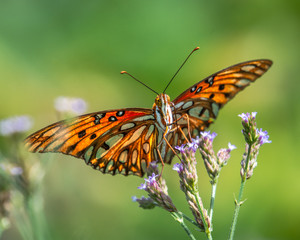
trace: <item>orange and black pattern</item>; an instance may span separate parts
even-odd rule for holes
[[[186,138],[182,133],[195,137],[209,126],[216,118],[220,108],[238,93],[266,72],[273,63],[269,60],[255,60],[238,64],[217,72],[192,86],[170,103],[173,122],[171,132],[165,132],[160,126],[152,109],[133,108],[105,111],[87,114],[68,120],[57,122],[36,132],[25,139],[25,146],[32,152],[59,152],[82,159],[88,164],[104,173],[143,176],[150,162],[159,161],[157,150],[164,156],[163,161],[170,164],[175,152],[166,144],[162,144],[164,133],[168,142],[173,148],[186,142]]]

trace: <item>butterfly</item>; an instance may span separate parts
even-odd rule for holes
[[[254,60],[237,64],[224,69],[212,75],[193,85],[172,101],[168,95],[163,92],[156,97],[152,109],[138,108],[128,108],[96,112],[55,123],[36,132],[25,139],[25,146],[32,152],[57,152],[83,159],[85,163],[104,173],[142,176],[144,175],[150,162],[156,161],[160,158],[166,163],[170,164],[175,153],[173,148],[187,142],[186,136],[196,137],[210,125],[216,118],[220,109],[239,92],[266,72],[273,63],[269,60]]]

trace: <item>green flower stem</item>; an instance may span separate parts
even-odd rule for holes
[[[235,200],[235,207],[233,219],[230,231],[230,234],[228,239],[231,240],[233,239],[236,226],[238,216],[240,208],[244,201],[242,201],[242,197],[245,185],[247,178],[247,171],[250,158],[250,151],[251,153],[252,144],[249,144],[247,156],[245,167],[244,175],[242,177],[240,188],[239,195],[237,200]]]
[[[196,222],[192,219],[188,217],[188,216],[181,212],[178,212],[181,216],[187,220],[198,228],[199,228],[199,226],[197,222]]]
[[[200,200],[199,200],[200,198],[198,190],[194,193],[194,195],[196,200],[197,206],[199,210],[201,218],[203,222],[204,230],[206,234],[206,236],[208,240],[212,240],[211,232],[209,228],[203,211],[202,204],[200,204]]]
[[[214,203],[216,194],[216,190],[218,181],[218,175],[212,182],[211,200],[210,203],[209,217],[211,224],[210,230],[212,231],[212,223],[213,215]]]
[[[170,212],[173,217],[176,221],[180,223],[180,224],[184,229],[188,235],[190,239],[195,240],[196,240],[196,239],[191,232],[184,222],[182,214],[179,211],[178,213],[174,212]]]

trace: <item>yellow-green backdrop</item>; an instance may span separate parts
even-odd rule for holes
[[[223,108],[215,124],[210,129],[217,132],[216,147],[226,146],[229,140],[239,148],[233,152],[228,165],[221,174],[217,195],[214,219],[214,239],[227,239],[234,206],[233,200],[238,191],[240,179],[239,173],[241,156],[245,148],[238,113],[256,111],[259,127],[268,130],[272,143],[262,146],[254,176],[247,184],[244,196],[247,200],[241,209],[235,239],[300,239],[299,221],[300,217],[299,150],[299,98],[300,4],[298,0],[251,1],[155,0],[151,1],[135,0],[91,0],[87,1],[73,0],[45,0],[37,1],[1,0],[0,5],[0,118],[27,113],[34,118],[35,123],[32,132],[57,120],[52,101],[59,96],[81,97],[89,103],[89,112],[124,107],[152,107],[155,95],[128,77],[118,74],[122,70],[126,70],[159,92],[163,89],[189,52],[198,45],[200,49],[187,63],[166,92],[173,98],[201,79],[223,68],[243,61],[261,58],[268,58],[274,61],[272,69]],[[142,191],[137,189],[142,178],[104,175],[87,167],[81,160],[53,153],[43,184],[45,211],[51,236],[55,239],[187,239],[185,233],[169,214],[160,209],[144,211],[130,200],[133,195],[142,196]],[[187,211],[183,193],[179,190],[176,172],[166,167],[164,173],[168,183],[170,193],[179,209]],[[209,181],[199,156],[200,193],[207,206],[210,193]],[[3,239],[22,239],[13,225],[4,235]],[[5,140],[1,139],[1,149]]]

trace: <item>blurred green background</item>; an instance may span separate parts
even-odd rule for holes
[[[233,200],[238,191],[240,181],[239,168],[244,146],[239,114],[243,112],[257,111],[258,126],[268,130],[272,143],[262,146],[254,176],[247,184],[244,196],[247,200],[240,213],[235,239],[300,239],[299,221],[300,217],[299,150],[299,98],[300,4],[299,0],[249,1],[229,0],[225,1],[167,0],[142,1],[138,0],[91,1],[69,0],[44,0],[38,1],[0,0],[0,118],[23,114],[31,115],[35,122],[32,132],[57,120],[53,106],[54,99],[59,96],[81,97],[89,103],[88,112],[125,107],[152,107],[155,95],[128,77],[119,74],[121,70],[126,70],[159,92],[163,89],[190,51],[197,46],[201,47],[181,71],[166,93],[173,98],[201,79],[221,69],[243,61],[267,57],[275,62],[272,68],[260,79],[223,108],[216,122],[210,129],[217,132],[216,147],[225,147],[229,141],[237,146],[227,167],[223,169],[217,191],[213,235],[215,239],[227,239],[234,207]],[[41,161],[52,158],[44,180],[45,211],[51,236],[56,239],[187,239],[186,234],[167,212],[160,209],[144,211],[131,201],[131,196],[144,194],[137,188],[143,180],[136,177],[129,177],[104,175],[88,167],[80,160],[58,154],[52,154]],[[180,210],[188,211],[183,195],[178,186],[177,173],[166,166],[164,175],[168,182],[169,192]],[[199,156],[200,189],[204,204],[208,206],[210,190],[209,181]],[[3,239],[22,239],[13,225],[4,235]]]

